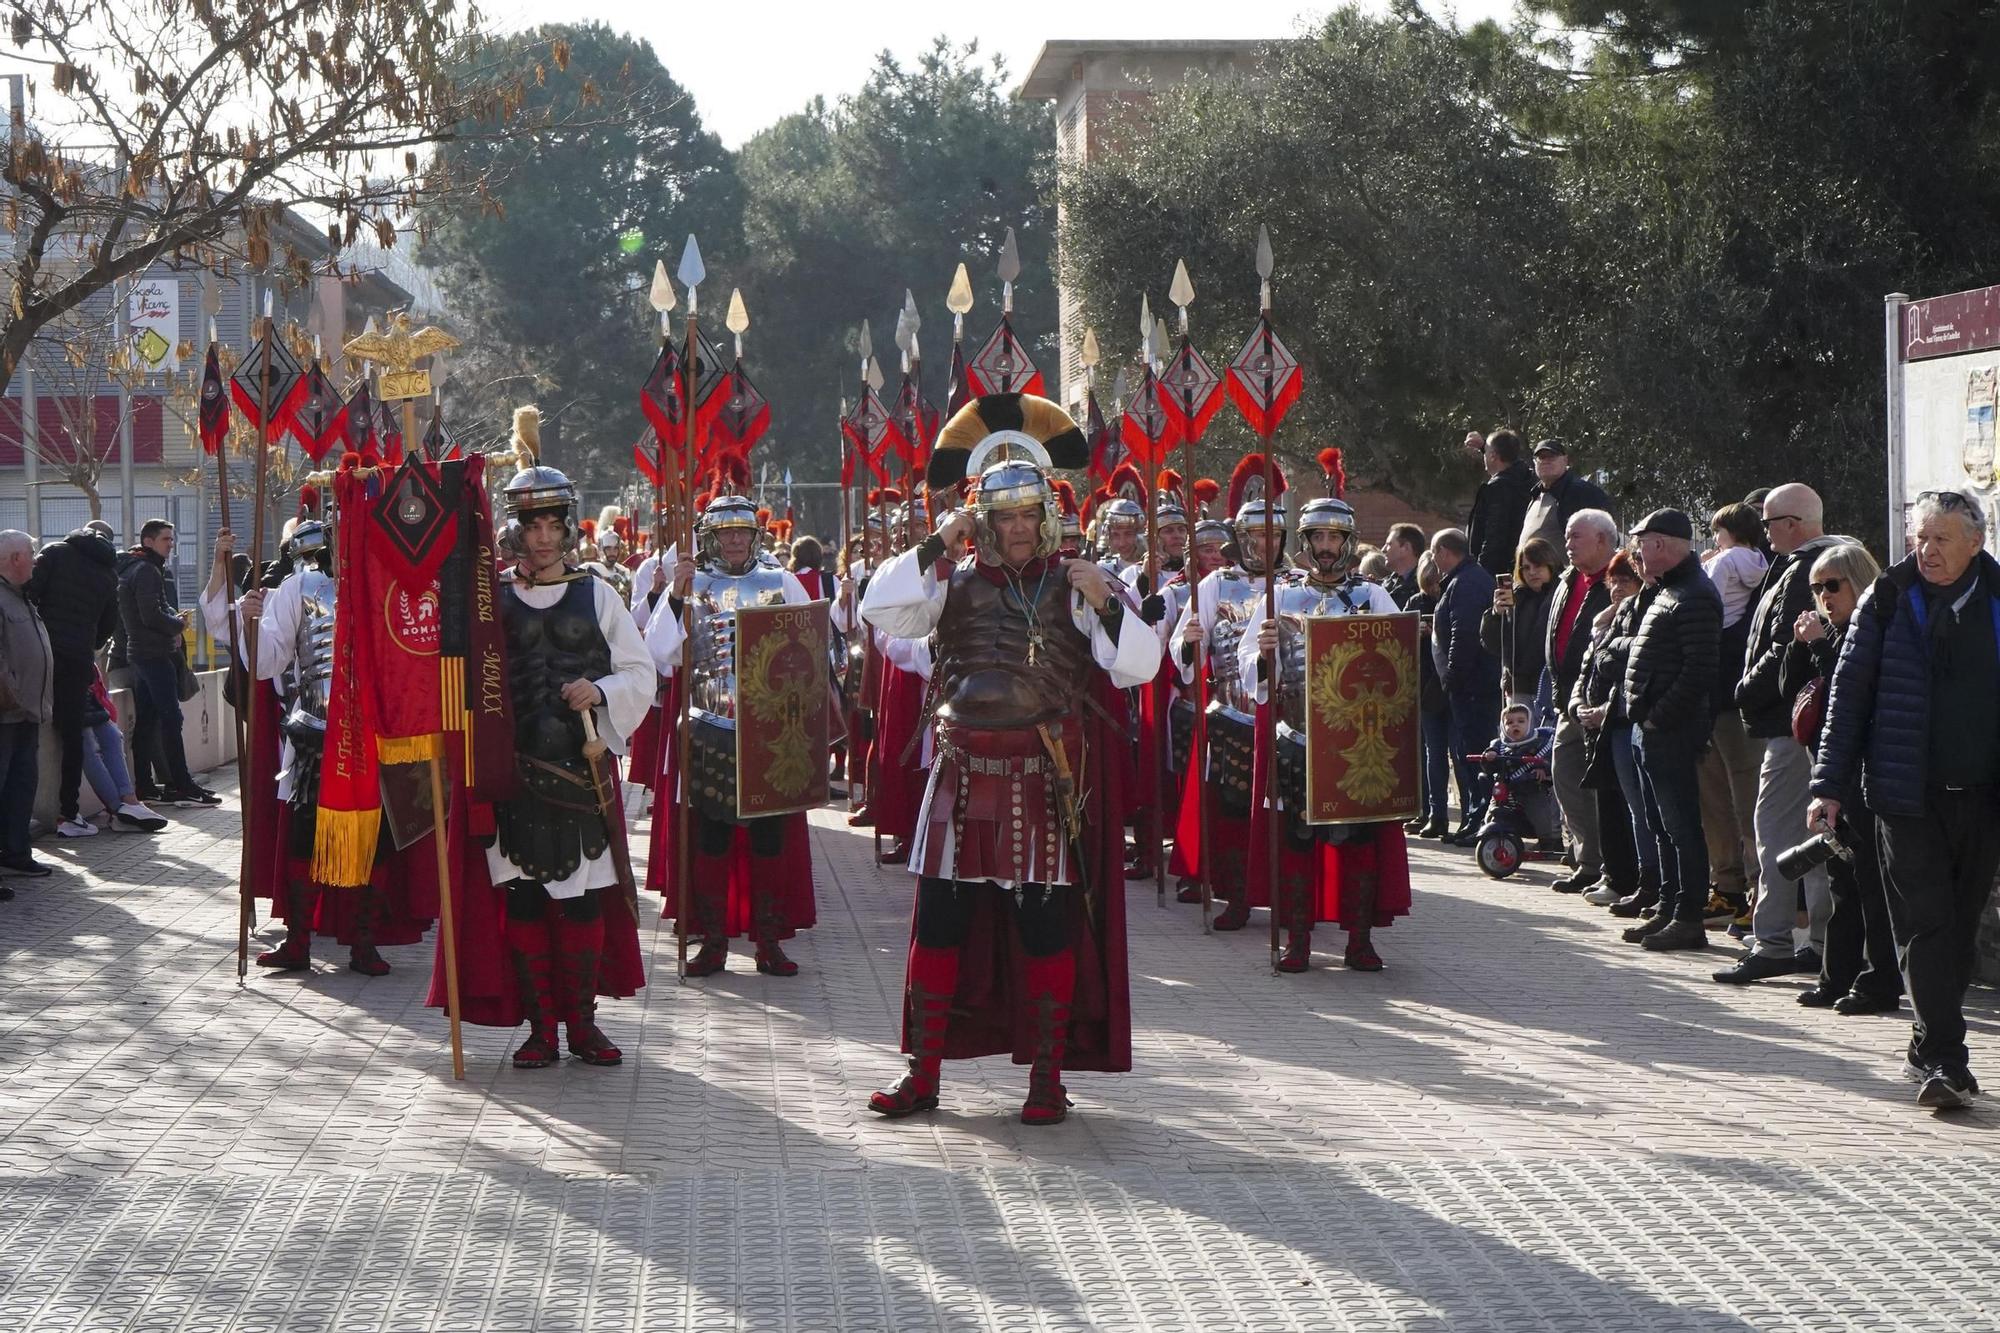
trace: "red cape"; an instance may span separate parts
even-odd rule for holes
[[[882,707],[876,718],[879,752],[883,761],[876,767],[874,789],[869,803],[882,836],[900,839],[906,847],[913,836],[929,772],[924,768],[921,741],[912,742],[922,721],[922,708],[929,681],[916,672],[907,671],[884,661]]]

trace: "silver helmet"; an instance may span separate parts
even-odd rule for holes
[[[1027,458],[1013,457],[992,464],[980,472],[968,507],[974,519],[980,557],[990,563],[1000,561],[1000,548],[991,519],[995,513],[1038,507],[1040,511],[1040,532],[1035,553],[1038,558],[1055,554],[1062,545],[1062,519],[1052,483],[1041,466]]]
[[[726,494],[712,498],[702,511],[696,525],[696,534],[702,558],[709,560],[719,559],[718,535],[725,530],[749,531],[753,536],[761,533],[763,526],[754,503],[745,496]]]
[[[1354,512],[1344,499],[1323,496],[1308,501],[1302,506],[1298,528],[1301,546],[1301,557],[1311,563],[1307,549],[1309,534],[1317,532],[1337,533],[1345,537],[1337,570],[1344,574],[1355,564],[1357,526]]]
[[[518,532],[527,520],[542,513],[555,512],[563,519],[565,536],[563,552],[566,556],[577,548],[580,535],[576,512],[577,500],[575,486],[563,472],[547,465],[537,464],[520,469],[502,491],[503,511],[509,521],[502,545],[518,554],[521,549]]]

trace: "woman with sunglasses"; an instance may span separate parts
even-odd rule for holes
[[[1900,1008],[1903,988],[1876,847],[1876,819],[1856,796],[1844,803],[1837,833],[1850,858],[1837,856],[1827,865],[1832,901],[1818,983],[1800,993],[1798,1003],[1850,1015],[1893,1012]],[[1824,706],[1841,648],[1860,598],[1881,574],[1876,560],[1860,545],[1839,545],[1821,554],[1810,569],[1810,590],[1817,608],[1799,614],[1782,668],[1781,689],[1795,700],[1794,736],[1816,756],[1820,747]]]

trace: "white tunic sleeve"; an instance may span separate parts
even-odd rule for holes
[[[1262,625],[1270,616],[1268,599],[1260,595],[1252,607],[1237,649],[1238,679],[1253,686],[1256,703],[1268,702],[1268,682],[1262,678],[1258,667],[1263,655],[1257,646]]]
[[[667,595],[663,594],[659,605],[645,627],[643,638],[652,663],[659,676],[673,676],[678,666],[684,641],[686,637],[682,616],[674,613]]]
[[[266,591],[261,615],[257,629],[257,677],[264,680],[276,679],[291,665],[296,654],[297,636],[303,610],[302,581],[296,577],[287,577],[277,588]]]
[[[948,586],[937,581],[935,567],[925,568],[920,558],[920,548],[912,548],[889,559],[871,578],[860,610],[864,621],[893,637],[909,639],[928,637],[943,613]]]
[[[1111,676],[1114,686],[1121,689],[1133,688],[1153,679],[1159,670],[1161,645],[1157,634],[1128,607],[1122,615],[1117,640],[1113,640],[1102,620],[1079,592],[1072,592],[1072,615],[1075,626],[1090,636],[1094,661]]]
[[[234,618],[232,614],[233,607],[226,588],[212,592],[205,586],[198,603],[205,627],[213,640],[218,644],[228,644],[234,641]]]
[[[605,700],[594,709],[600,737],[617,753],[625,753],[629,737],[645,719],[653,701],[656,686],[653,660],[643,636],[614,588],[601,580],[593,582],[598,621],[610,650],[612,671],[595,681]]]

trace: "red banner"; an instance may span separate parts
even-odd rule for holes
[[[1418,813],[1420,760],[1419,664],[1419,617],[1414,614],[1360,616],[1314,616],[1305,618],[1306,640],[1305,720],[1306,726],[1305,820],[1313,824],[1340,824],[1410,819]]]

